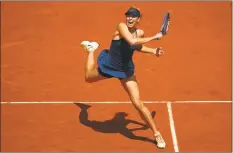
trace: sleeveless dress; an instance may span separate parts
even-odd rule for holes
[[[131,77],[134,73],[134,64],[132,58],[133,54],[136,49],[136,47],[135,46],[131,46],[127,41],[122,38],[123,39],[117,40],[112,40],[111,42],[110,49],[106,49],[101,52],[98,57],[97,64],[98,62],[98,70],[101,75],[107,77],[107,78],[111,78],[114,77],[119,79],[123,79]]]

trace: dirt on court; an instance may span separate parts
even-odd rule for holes
[[[142,100],[151,101],[231,101],[231,69],[232,51],[231,45],[232,9],[231,2],[1,2],[1,102],[14,101],[18,102],[47,101],[90,101],[94,102],[101,101],[130,101],[117,79],[111,79],[91,84],[84,82],[84,67],[87,53],[80,47],[80,42],[84,40],[96,41],[101,45],[96,52],[96,58],[100,51],[110,46],[111,38],[117,24],[124,20],[124,13],[132,5],[139,7],[143,15],[140,26],[145,32],[145,36],[151,36],[160,30],[163,17],[166,11],[171,11],[171,24],[168,35],[161,40],[148,43],[149,47],[157,47],[162,46],[165,52],[164,56],[158,58],[149,54],[135,53],[134,60]],[[149,142],[143,141],[135,141],[120,134],[99,132],[80,123],[79,114],[81,109],[75,105],[41,104],[1,105],[2,113],[2,137],[1,147],[2,151],[174,151],[166,104],[149,104],[150,111],[155,109],[157,121],[168,143],[167,149],[159,150]],[[231,103],[217,104],[210,103],[206,104],[185,104],[173,104],[174,119],[177,132],[177,138],[180,145],[180,151],[231,151]],[[121,111],[129,113],[128,119],[141,121],[133,107],[129,104],[93,104],[89,111],[90,119],[101,121],[111,119],[115,113]],[[135,131],[138,135],[150,137],[150,130]],[[188,133],[187,128],[193,128],[197,131]],[[197,135],[206,138],[199,141]],[[218,133],[218,137],[212,137]],[[109,143],[107,148],[104,144]],[[19,144],[16,140],[21,140]],[[103,139],[103,143],[98,142]]]

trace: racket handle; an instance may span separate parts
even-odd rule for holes
[[[162,36],[163,36],[162,32],[160,32],[156,34],[161,34],[161,37],[158,37],[154,39],[156,40],[161,40]]]

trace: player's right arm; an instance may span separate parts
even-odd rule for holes
[[[150,41],[155,40],[158,38],[160,38],[163,36],[158,34],[157,34],[151,37],[141,38],[133,38],[132,34],[130,33],[126,24],[124,23],[120,23],[117,27],[117,29],[121,37],[122,37],[131,45],[138,45],[146,43]]]

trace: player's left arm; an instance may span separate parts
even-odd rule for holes
[[[148,47],[144,45],[138,45],[137,47],[137,51],[144,53],[157,54],[159,53],[160,55],[163,51],[162,50],[162,48],[154,48]]]
[[[136,47],[137,49],[136,50],[143,53],[147,53],[159,55],[163,54],[163,51],[161,47],[157,48],[153,48],[145,46],[146,45],[140,44],[142,45],[137,45]],[[143,30],[139,30],[139,34],[138,32],[139,37],[144,37],[144,31]]]

